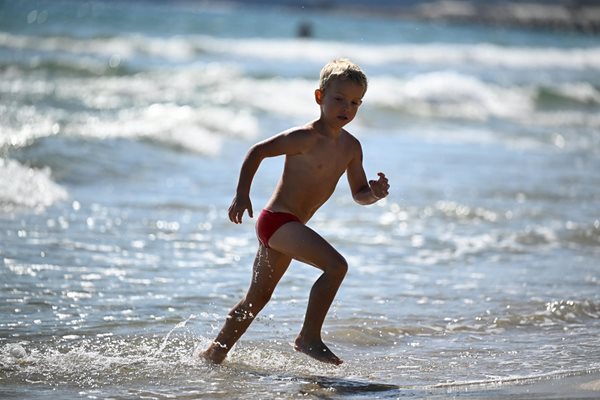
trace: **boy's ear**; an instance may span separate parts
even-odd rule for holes
[[[322,97],[323,93],[320,89],[316,89],[314,93],[315,93],[315,99],[316,103],[320,105],[322,101]]]

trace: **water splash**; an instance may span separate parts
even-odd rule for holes
[[[158,349],[154,354],[156,356],[160,354],[166,347],[168,343],[168,341],[172,333],[176,330],[182,328],[186,326],[187,322],[196,317],[196,315],[192,314],[185,320],[180,322],[173,327],[167,334],[163,340],[163,341]]]

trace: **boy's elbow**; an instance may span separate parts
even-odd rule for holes
[[[250,158],[255,158],[260,152],[260,144],[253,144],[249,149],[247,153],[247,157]]]
[[[362,205],[369,205],[374,203],[375,202],[372,195],[371,196],[371,191],[368,187],[360,190],[353,194],[353,199],[357,204]]]
[[[248,151],[246,158],[255,162],[259,162],[263,160],[265,158],[264,151],[260,143],[252,146]]]

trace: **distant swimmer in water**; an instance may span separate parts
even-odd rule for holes
[[[229,219],[235,224],[241,223],[244,212],[253,218],[253,209],[249,194],[252,180],[264,158],[286,155],[282,175],[271,197],[259,215],[256,224],[259,247],[254,263],[252,278],[247,293],[231,310],[215,340],[202,353],[203,357],[215,363],[221,363],[258,314],[269,301],[277,285],[293,258],[324,271],[312,286],[303,325],[294,343],[294,349],[319,361],[336,365],[343,363],[322,341],[321,330],[329,309],[348,269],[347,261],[333,246],[306,224],[318,209],[329,199],[342,175],[346,173],[353,198],[360,205],[370,205],[386,197],[390,186],[385,175],[380,172],[377,179],[368,181],[363,166],[363,156],[360,142],[343,128],[355,118],[367,88],[367,77],[357,65],[345,59],[337,59],[325,65],[321,71],[319,88],[315,90],[315,100],[320,108],[320,118],[303,126],[289,129],[252,146],[246,155],[241,168],[236,193],[229,209]]]
[[[308,22],[303,22],[298,25],[297,33],[297,37],[302,38],[310,38],[313,36],[312,29],[312,25]]]

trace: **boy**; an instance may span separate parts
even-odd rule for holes
[[[255,226],[260,244],[253,268],[253,277],[246,295],[230,312],[221,331],[202,356],[215,363],[221,363],[234,345],[269,300],[277,284],[294,258],[324,271],[312,287],[304,322],[294,344],[294,349],[323,362],[338,365],[343,362],[321,340],[321,330],[324,320],[347,270],[347,261],[325,239],[305,225],[313,215],[332,194],[341,176],[346,172],[350,188],[355,202],[364,205],[372,204],[388,195],[389,184],[384,174],[380,172],[377,180],[368,181],[362,164],[362,152],[360,142],[343,128],[354,119],[367,88],[367,79],[359,67],[348,60],[340,59],[329,63],[321,70],[319,87],[315,92],[315,99],[320,108],[320,118],[304,126],[290,129],[252,146],[242,164],[236,194],[229,209],[229,219],[235,223],[241,223],[244,212],[253,218],[253,210],[249,194],[252,180],[263,158],[285,155],[284,170],[272,196],[259,216]]]

